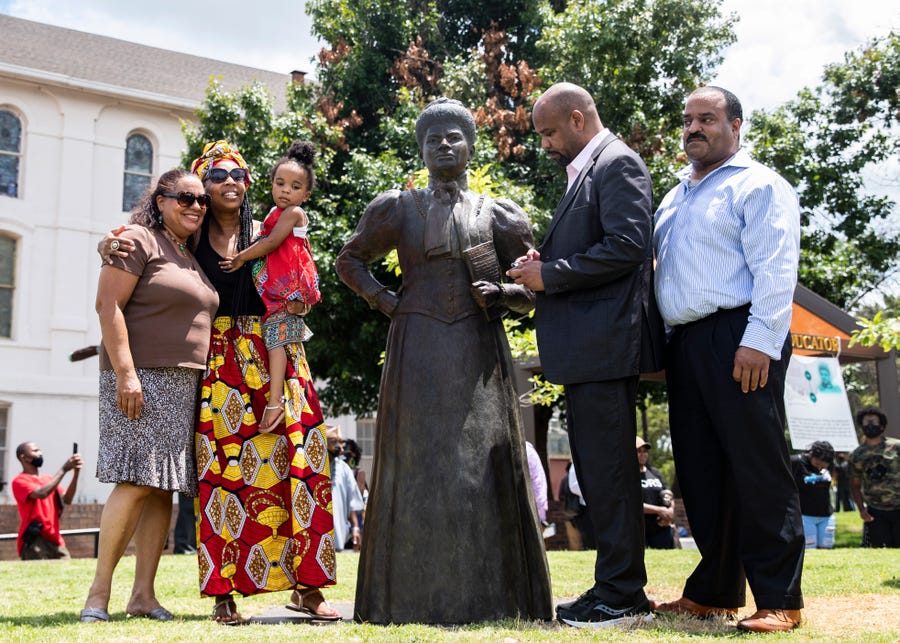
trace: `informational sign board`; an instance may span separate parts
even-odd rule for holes
[[[853,451],[859,444],[838,361],[836,357],[814,357],[795,355],[790,359],[785,388],[785,404],[792,447],[796,450],[805,450],[813,441],[822,440],[830,442],[836,451]]]

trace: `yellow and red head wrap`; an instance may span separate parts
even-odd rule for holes
[[[250,170],[237,148],[232,147],[224,140],[207,143],[200,156],[192,162],[191,171],[199,177],[204,182],[207,174],[219,161],[230,160],[234,162],[240,167],[247,170],[247,177],[245,182],[245,186],[249,186],[251,182]]]

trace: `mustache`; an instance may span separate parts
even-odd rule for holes
[[[699,133],[694,133],[689,135],[685,141],[689,142],[693,140],[697,140],[708,141],[707,137],[701,133],[697,132]]]

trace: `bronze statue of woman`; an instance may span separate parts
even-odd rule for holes
[[[534,245],[526,213],[508,199],[492,199],[468,190],[466,170],[476,139],[472,114],[457,100],[439,99],[426,106],[416,122],[416,140],[431,181],[425,190],[387,191],[370,202],[354,233],[337,258],[336,269],[342,281],[391,319],[379,396],[375,455],[355,604],[355,619],[365,622],[459,624],[507,618],[550,619],[553,613],[550,579],[527,466],[511,356],[500,317],[508,309],[524,313],[533,307],[534,293],[522,286],[501,282],[502,269]],[[397,249],[403,284],[395,294],[378,282],[367,267]]]

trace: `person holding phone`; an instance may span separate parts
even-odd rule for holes
[[[72,454],[54,475],[40,473],[39,469],[45,462],[40,448],[35,442],[24,442],[16,448],[16,456],[24,470],[13,479],[12,486],[20,516],[20,525],[17,541],[17,551],[22,560],[47,559],[68,559],[70,556],[59,528],[63,507],[72,503],[77,487],[78,477],[83,463],[82,458],[77,452],[77,443]],[[73,473],[69,487],[60,486],[62,481],[68,471]]]

